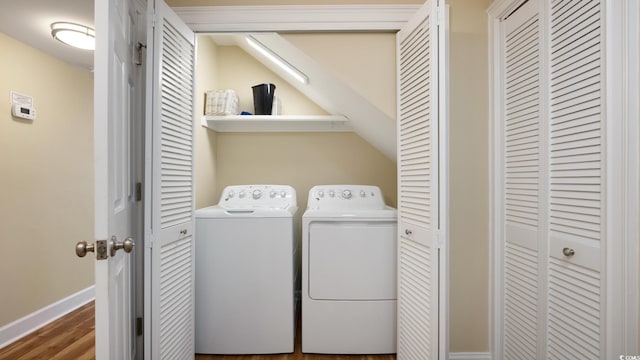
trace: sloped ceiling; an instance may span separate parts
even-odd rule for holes
[[[294,87],[330,114],[343,115],[349,119],[351,126],[356,133],[392,160],[396,161],[396,125],[395,121],[348,86],[336,78],[319,64],[282,37],[275,33],[255,33],[251,34],[229,34],[225,35],[217,34],[212,36],[215,42],[222,45],[235,45],[240,47],[255,58],[272,71],[288,81],[290,85]],[[276,54],[282,59],[306,75],[309,79],[308,83],[304,84],[296,80],[275,64],[250,46],[246,40],[249,35]]]
[[[333,31],[360,32],[374,32],[378,31],[397,32],[415,15],[420,6],[419,4],[363,4],[353,5],[223,6],[185,6],[173,8],[192,30],[200,33],[244,31],[265,32]],[[260,40],[288,62],[304,72],[310,79],[309,87],[303,88],[298,84],[296,88],[332,114],[341,114],[348,117],[355,132],[391,159],[396,162],[396,130],[395,121],[383,113],[357,93],[344,84],[339,82],[305,55],[279,37]],[[179,2],[172,5],[187,5]],[[376,82],[372,77],[372,86]]]

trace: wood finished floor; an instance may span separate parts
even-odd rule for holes
[[[95,359],[95,350],[94,303],[92,302],[30,334],[16,342],[0,349],[0,360],[33,360],[37,359],[58,360],[88,360]],[[301,337],[298,329],[296,336],[295,349],[294,354],[258,355],[196,355],[195,360],[396,360],[395,355],[335,355],[301,354]]]
[[[94,303],[92,302],[26,336],[18,341],[0,349],[0,360],[30,360],[34,359],[61,360],[86,360],[95,359]]]

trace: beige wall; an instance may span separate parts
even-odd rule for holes
[[[450,182],[451,239],[450,246],[450,352],[488,352],[488,301],[489,255],[488,222],[489,201],[488,192],[488,59],[487,19],[485,11],[491,0],[449,0],[450,10],[450,118],[451,143]]]
[[[93,77],[87,70],[75,68],[0,33],[0,139],[0,222],[2,250],[0,254],[0,327],[88,287],[93,284],[93,260],[76,258],[74,248],[76,241],[93,239]],[[9,101],[10,90],[33,96],[37,114],[37,120],[28,121],[12,118]]]
[[[396,70],[395,33],[298,33],[294,34],[289,33],[282,36],[323,66],[337,79],[345,83],[392,119],[396,119]]]
[[[291,185],[297,190],[300,215],[306,207],[308,191],[313,185],[339,183],[370,184],[380,186],[389,205],[396,206],[396,164],[353,133],[216,133],[198,126],[197,133],[213,133],[216,139],[213,160],[196,168],[197,189],[197,204],[203,206],[216,203],[223,188],[228,185],[267,183]],[[253,104],[251,86],[265,82],[277,84],[275,93],[282,103],[282,113],[288,115],[326,114],[327,113],[277,75],[269,70],[236,46],[220,46],[215,49],[215,59],[202,59],[204,52],[200,48],[216,47],[205,36],[199,36],[199,60],[203,60],[203,64],[198,64],[197,82],[211,81],[201,77],[205,68],[217,75],[215,81],[208,84],[215,89],[234,89],[239,94],[239,109],[253,112]],[[206,148],[197,143],[196,164],[201,164],[201,158],[211,158],[211,147]],[[374,50],[362,50],[360,56],[345,58],[345,62],[356,62],[371,54]],[[198,83],[198,99],[206,89]],[[392,67],[378,72],[394,71]],[[209,175],[201,175],[203,170]],[[395,84],[387,84],[394,88]]]
[[[396,166],[381,153],[374,149],[358,136],[352,133],[228,133],[219,135],[217,148],[218,172],[217,182],[220,188],[230,184],[259,183],[291,184],[296,190],[301,215],[306,207],[308,190],[314,185],[325,184],[370,184],[380,186],[385,196],[385,201],[394,207],[396,203]]]
[[[217,84],[222,89],[230,88],[237,92],[239,99],[239,110],[254,113],[252,86],[264,83],[273,83],[276,87],[274,94],[281,102],[281,113],[285,115],[322,115],[327,113],[321,108],[280,77],[265,67],[239,47],[235,46],[223,46],[218,48],[218,60],[217,67],[218,71]]]
[[[216,161],[215,150],[217,137],[217,133],[199,125],[199,118],[204,112],[205,91],[213,89],[217,89],[216,80],[218,75],[216,61],[217,63],[217,47],[207,36],[198,36],[196,65],[195,76],[197,80],[195,85],[196,103],[196,123],[194,135],[195,147],[194,165],[195,167],[195,207],[199,208],[211,205],[216,202],[215,184],[216,172]]]

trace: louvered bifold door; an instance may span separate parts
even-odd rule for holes
[[[172,360],[181,359],[192,359],[194,355],[194,282],[193,193],[193,135],[194,36],[192,32],[162,0],[156,0],[156,18],[154,30],[154,83],[151,155],[153,161],[151,199],[152,266],[151,283],[152,330],[151,358]]]
[[[399,157],[398,162],[399,205],[398,282],[398,318],[397,359],[402,360],[426,360],[438,358],[438,237],[438,56],[437,1],[428,1],[417,14],[397,36],[399,93],[398,134]]]
[[[604,358],[604,336],[602,292],[603,286],[601,251],[604,247],[603,211],[604,197],[602,180],[604,176],[603,135],[603,26],[602,5],[599,0],[585,1],[570,1],[556,0],[550,2],[550,145],[549,153],[550,175],[549,249],[548,274],[548,359],[595,359]]]
[[[539,254],[542,242],[540,206],[541,186],[541,162],[542,158],[541,139],[543,125],[541,121],[540,60],[540,20],[537,0],[531,0],[504,20],[504,87],[504,118],[501,127],[504,139],[502,153],[504,187],[502,196],[504,213],[503,273],[503,309],[504,359],[536,359],[538,353],[540,317],[539,302],[543,293],[539,285],[540,263]]]

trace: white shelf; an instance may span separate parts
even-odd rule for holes
[[[201,125],[218,132],[348,132],[353,131],[348,119],[341,115],[230,115],[228,116],[203,116],[201,119]]]

